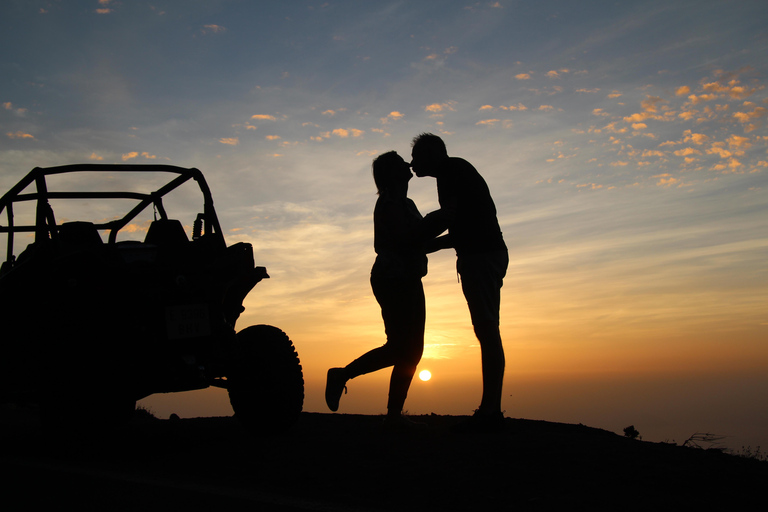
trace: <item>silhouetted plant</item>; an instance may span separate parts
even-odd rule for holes
[[[135,413],[135,417],[139,419],[157,419],[157,418],[150,409],[144,406],[140,405],[136,407]]]
[[[768,454],[761,452],[761,447],[759,446],[753,451],[750,445],[746,447],[742,446],[741,450],[737,452],[733,453],[733,455],[746,458],[759,460],[760,461],[768,461]]]
[[[638,430],[635,429],[634,425],[631,425],[623,429],[624,435],[624,436],[630,439],[642,439]]]
[[[723,440],[726,436],[708,433],[695,433],[685,441],[682,446],[686,447],[694,447],[694,448],[723,450],[725,448],[718,443]],[[710,446],[702,446],[707,444]]]

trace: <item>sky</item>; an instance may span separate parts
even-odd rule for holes
[[[374,156],[393,149],[409,161],[411,138],[424,131],[442,135],[450,154],[469,160],[489,183],[511,257],[502,295],[501,326],[507,361],[502,409],[511,417],[583,424],[616,432],[632,424],[646,440],[683,442],[698,431],[720,434],[729,448],[768,446],[768,129],[768,4],[761,0],[723,1],[353,1],[5,0],[0,9],[0,189],[7,190],[33,168],[76,163],[168,164],[201,169],[209,182],[228,243],[252,242],[257,262],[272,276],[250,292],[237,329],[261,322],[278,326],[293,339],[304,369],[307,411],[328,412],[322,396],[327,368],[343,365],[385,341],[380,312],[367,281],[374,257],[372,213],[376,197],[370,166]],[[424,282],[427,298],[426,350],[419,368],[432,371],[431,381],[415,380],[405,407],[412,414],[471,414],[480,402],[480,355],[455,270],[455,253],[432,254]],[[162,418],[173,412],[186,417],[232,414],[224,390],[150,396],[141,402]],[[340,413],[385,413],[388,370],[351,380]],[[424,215],[438,207],[434,179],[413,178],[409,194]]]

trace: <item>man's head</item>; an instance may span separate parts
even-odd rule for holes
[[[446,146],[441,138],[431,133],[422,133],[414,138],[412,142],[412,159],[411,166],[415,174],[420,177],[427,176],[436,176],[443,161],[448,158]]]

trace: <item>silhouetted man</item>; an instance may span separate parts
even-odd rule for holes
[[[502,426],[501,398],[505,361],[499,326],[500,292],[508,264],[508,252],[497,219],[495,206],[486,183],[475,168],[464,159],[448,156],[444,141],[434,134],[425,133],[413,138],[411,167],[418,177],[431,176],[436,178],[440,209],[431,213],[424,219],[439,231],[447,229],[449,233],[438,238],[428,248],[429,252],[454,247],[457,255],[457,269],[468,305],[475,333],[480,343],[483,380],[483,394],[480,406],[466,425],[470,429],[491,430]]]

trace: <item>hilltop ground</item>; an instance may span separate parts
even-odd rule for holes
[[[95,438],[45,440],[35,422],[20,420],[15,411],[4,411],[0,420],[3,444],[1,464],[5,475],[0,503],[4,510],[29,510],[73,505],[82,510],[238,510],[247,507],[259,510],[413,510],[553,510],[576,509],[607,510],[742,510],[764,504],[764,485],[768,478],[768,462],[705,450],[637,440],[586,426],[507,418],[505,431],[492,434],[459,434],[450,429],[461,417],[431,415],[414,418],[429,425],[424,431],[394,432],[383,430],[381,416],[303,413],[300,422],[286,435],[254,438],[231,417],[174,420],[138,419],[121,431]]]

